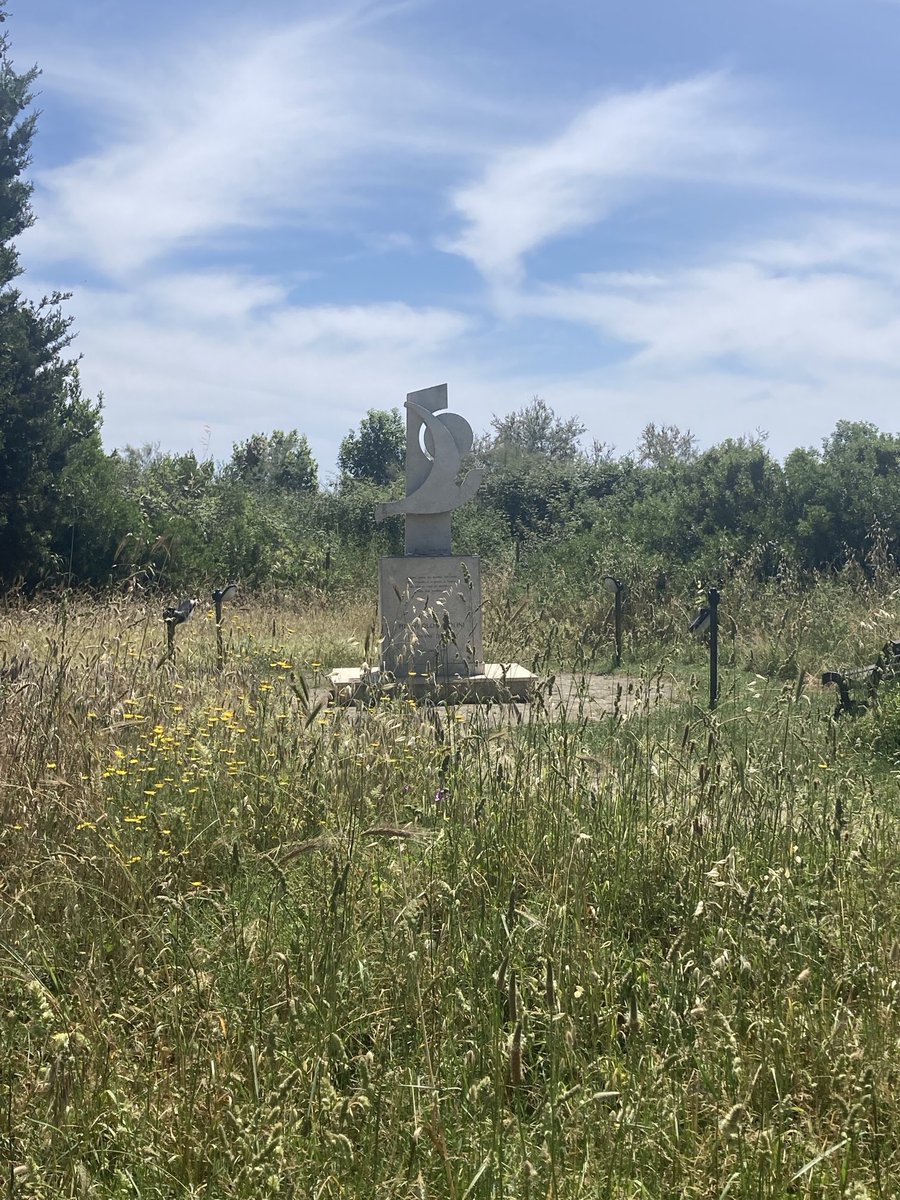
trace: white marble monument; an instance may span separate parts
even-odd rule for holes
[[[332,698],[344,702],[364,698],[378,689],[401,686],[414,695],[457,701],[491,698],[528,699],[533,676],[517,664],[485,664],[483,658],[480,560],[474,556],[453,556],[451,542],[451,512],[475,495],[484,471],[477,467],[461,475],[461,461],[473,446],[473,433],[466,419],[447,410],[447,384],[411,393],[407,396],[406,494],[403,499],[376,505],[376,522],[397,514],[405,517],[404,557],[382,557],[379,566],[379,622],[382,654],[377,668],[337,669],[330,675]]]

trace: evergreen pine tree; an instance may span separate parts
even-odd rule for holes
[[[82,468],[86,441],[99,456],[99,406],[85,401],[79,391],[75,363],[62,354],[71,341],[71,318],[61,311],[66,296],[56,293],[35,304],[24,298],[14,282],[21,272],[15,240],[34,220],[30,202],[32,186],[24,174],[30,163],[30,150],[38,114],[32,109],[33,85],[40,71],[35,67],[19,74],[12,65],[8,35],[0,34],[0,586],[19,581],[34,582],[44,576],[51,564],[53,541],[70,518],[66,468],[78,450]],[[0,0],[0,24],[6,21],[6,0]]]

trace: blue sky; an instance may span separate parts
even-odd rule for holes
[[[40,65],[40,120],[31,169],[37,223],[20,238],[24,291],[71,290],[85,391],[103,394],[105,444],[145,443],[228,458],[233,442],[257,431],[297,428],[308,435],[325,480],[333,474],[339,440],[370,408],[399,406],[409,391],[447,381],[452,405],[479,430],[540,394],[562,416],[580,415],[592,437],[629,452],[650,420],[692,429],[702,445],[764,429],[775,454],[820,442],[841,418],[870,420],[888,431],[900,430],[900,0],[439,0],[336,3],[134,0],[9,0],[7,29],[17,67]]]

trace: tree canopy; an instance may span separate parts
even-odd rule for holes
[[[36,67],[20,73],[13,66],[7,34],[0,37],[0,580],[5,583],[38,581],[53,564],[54,546],[62,527],[73,529],[79,518],[73,502],[79,489],[73,471],[83,477],[103,456],[99,440],[99,406],[81,397],[75,362],[64,354],[71,341],[71,318],[62,312],[63,295],[56,293],[37,303],[26,300],[12,282],[22,273],[14,240],[34,219],[30,204],[32,186],[25,176],[37,115],[29,110],[33,99],[32,86],[38,74]],[[0,0],[0,20],[5,20],[4,0]]]
[[[390,410],[371,409],[360,423],[359,430],[348,433],[339,445],[338,464],[343,482],[366,482],[378,485],[389,485],[403,474],[405,459],[405,425],[397,408]]]
[[[270,435],[256,434],[233,446],[232,457],[227,469],[229,474],[255,491],[300,493],[315,491],[317,486],[317,467],[306,436],[295,430],[287,432],[276,430]]]
[[[547,402],[535,395],[531,401],[520,409],[501,417],[494,415],[491,421],[492,433],[480,439],[476,446],[476,455],[503,464],[516,464],[524,458],[542,458],[557,461],[571,461],[579,455],[579,439],[586,431],[586,426],[577,418],[564,419],[558,416]]]
[[[32,301],[15,285],[22,271],[15,239],[35,220],[27,172],[37,116],[32,106],[37,67],[16,71],[5,32],[0,35],[0,588],[51,581],[106,583],[124,578],[169,587],[234,575],[253,585],[314,583],[338,570],[368,578],[372,556],[398,550],[401,522],[374,523],[374,502],[402,485],[406,431],[400,410],[371,409],[340,443],[338,487],[321,489],[307,437],[298,430],[255,433],[236,444],[225,464],[151,447],[106,455],[101,447],[101,402],[83,396],[71,349],[72,331],[63,293]],[[770,546],[772,558],[812,570],[868,561],[876,542],[884,562],[900,556],[900,435],[884,433],[864,422],[840,421],[820,449],[798,448],[781,464],[769,454],[762,438],[728,440],[701,452],[694,435],[673,425],[646,425],[635,453],[617,458],[601,443],[583,450],[584,423],[577,417],[560,418],[546,400],[536,396],[515,412],[494,417],[473,451],[490,469],[473,502],[458,513],[455,545],[459,551],[527,559],[532,574],[542,560],[553,573],[580,562],[587,578],[601,558],[608,570],[624,557],[713,576],[730,563]]]

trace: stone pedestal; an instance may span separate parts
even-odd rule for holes
[[[382,557],[379,564],[379,623],[382,642],[381,668],[399,681],[428,675],[443,678],[471,677],[483,674],[481,577],[479,559],[473,556]]]
[[[413,556],[381,558],[379,568],[379,620],[382,646],[380,666],[374,668],[339,668],[329,676],[331,700],[340,704],[367,703],[395,694],[436,703],[520,702],[529,700],[535,676],[517,663],[484,664],[482,646],[482,608],[480,562],[476,556]]]

